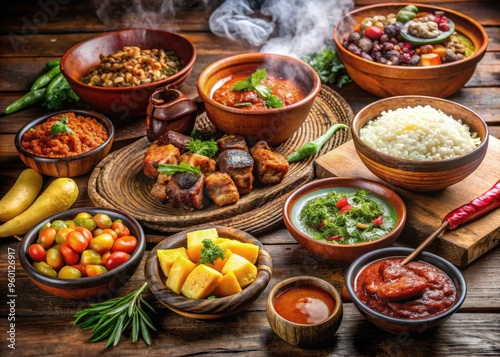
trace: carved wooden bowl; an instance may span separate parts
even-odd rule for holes
[[[368,92],[379,97],[384,97],[415,94],[445,98],[460,90],[464,86],[474,73],[477,64],[485,54],[488,43],[488,36],[484,28],[477,22],[471,18],[456,11],[436,6],[417,4],[419,11],[433,12],[437,10],[445,11],[447,17],[455,23],[456,30],[465,35],[474,43],[475,51],[470,57],[460,61],[434,66],[393,66],[381,64],[361,58],[345,49],[342,45],[343,39],[346,39],[356,23],[360,22],[364,18],[379,14],[384,15],[391,13],[395,14],[406,4],[396,3],[388,3],[367,6],[359,8],[345,15],[336,25],[334,31],[334,38],[339,55],[343,62],[349,75],[356,84]]]
[[[367,106],[357,113],[351,127],[353,140],[356,150],[361,160],[372,173],[389,184],[411,191],[438,191],[461,181],[474,172],[481,163],[486,155],[488,144],[488,127],[482,118],[477,114],[464,106],[445,99],[421,96],[400,96],[382,99]],[[456,120],[461,119],[463,123],[469,125],[471,132],[476,132],[482,143],[471,151],[463,155],[449,159],[437,160],[408,160],[394,157],[380,152],[368,146],[360,139],[359,131],[368,121],[376,118],[385,110],[394,110],[398,108],[413,107],[419,105],[423,106],[428,105],[443,112]]]
[[[158,243],[151,251],[147,258],[145,265],[145,276],[151,291],[161,303],[173,311],[181,315],[192,318],[201,319],[213,319],[220,318],[238,313],[244,310],[260,297],[262,293],[266,288],[271,278],[272,272],[272,260],[269,254],[258,240],[249,234],[243,231],[223,226],[216,226],[212,225],[193,228],[175,234]],[[157,249],[168,249],[182,247],[186,247],[187,243],[186,234],[191,231],[201,230],[215,227],[220,237],[239,240],[243,242],[255,244],[260,248],[256,264],[257,268],[257,277],[255,281],[246,287],[239,293],[225,297],[213,299],[189,299],[173,292],[165,286],[166,278],[159,265],[157,254]]]

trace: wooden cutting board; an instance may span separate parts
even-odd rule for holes
[[[472,200],[492,187],[500,178],[500,140],[490,136],[488,151],[483,161],[476,171],[464,180],[441,191],[426,193],[411,192],[388,185],[392,189],[398,193],[407,206],[407,223],[397,242],[412,247],[416,247],[439,227],[444,216],[452,210]],[[439,255],[457,266],[465,267],[469,264],[500,243],[500,208],[477,220],[459,227],[452,231],[445,231],[427,247],[426,251]],[[318,178],[322,178],[334,176],[353,177],[359,177],[375,181],[382,182],[367,169],[357,155],[352,140],[349,141],[322,156],[318,157],[315,162],[315,173]]]

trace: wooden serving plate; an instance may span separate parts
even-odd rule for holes
[[[241,197],[237,203],[224,207],[218,207],[212,203],[204,209],[188,212],[173,208],[169,205],[160,203],[149,193],[154,182],[143,174],[143,157],[150,144],[148,139],[144,137],[129,145],[108,155],[92,172],[88,185],[88,194],[95,206],[119,208],[131,214],[145,227],[162,232],[174,233],[190,228],[207,224],[226,225],[254,234],[266,231],[282,222],[282,208],[287,194],[300,185],[314,179],[313,163],[315,158],[346,142],[350,137],[350,130],[339,130],[322,149],[321,152],[303,161],[291,164],[285,179],[279,184],[266,186],[255,184],[252,192]],[[349,126],[354,116],[352,110],[345,100],[333,90],[325,86],[318,96],[308,117],[302,126],[284,143],[274,149],[286,157],[304,144],[319,137],[334,123],[343,123]],[[195,128],[205,128],[211,124],[203,113],[197,119]]]
[[[490,136],[488,150],[482,163],[470,176],[458,183],[440,191],[425,193],[412,192],[394,187],[385,183],[399,194],[407,206],[407,219],[405,228],[396,242],[415,247],[436,230],[447,213],[467,203],[491,188],[500,178],[500,140]],[[425,249],[440,256],[458,266],[466,266],[500,243],[500,208],[482,217],[477,220],[458,227],[453,231],[446,230]],[[356,153],[352,139],[332,151],[318,158],[315,163],[315,172],[318,177],[345,176],[364,178],[384,183],[379,178],[373,175],[363,164]]]

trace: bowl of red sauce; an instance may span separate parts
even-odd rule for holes
[[[332,340],[341,323],[343,316],[343,308],[341,298],[335,287],[323,279],[310,276],[300,276],[290,278],[280,282],[274,286],[268,296],[266,311],[268,321],[275,333],[284,340],[293,345],[301,347],[310,347],[322,345]]]
[[[460,270],[446,260],[432,253],[423,252],[414,260],[403,266],[400,262],[414,250],[410,248],[398,247],[390,247],[381,249],[365,254],[352,263],[348,268],[345,279],[345,287],[349,296],[361,314],[369,321],[381,329],[394,334],[405,332],[412,333],[420,333],[437,328],[450,318],[459,308],[465,300],[467,288],[465,280]]]
[[[246,53],[225,58],[211,64],[204,69],[198,78],[197,87],[200,96],[204,103],[207,116],[217,129],[227,134],[236,134],[244,136],[247,140],[265,140],[270,145],[277,145],[287,140],[304,123],[321,88],[320,78],[313,68],[303,61],[289,56],[266,53]]]

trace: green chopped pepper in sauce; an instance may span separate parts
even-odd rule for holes
[[[372,241],[383,236],[393,229],[396,223],[395,217],[376,200],[371,197],[369,192],[361,189],[351,192],[347,191],[343,192],[330,192],[324,195],[313,198],[306,203],[300,213],[299,219],[303,225],[315,239],[330,242],[334,244],[353,244]]]

